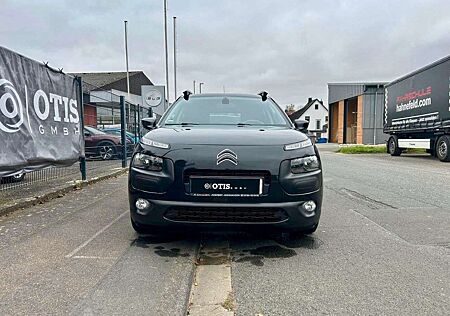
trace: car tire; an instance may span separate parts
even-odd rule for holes
[[[402,149],[398,147],[398,138],[395,136],[391,136],[388,141],[388,153],[392,156],[400,156],[402,152]]]
[[[317,230],[318,226],[318,224],[315,224],[315,225],[309,228],[301,230],[303,231],[301,232],[305,235],[309,235],[312,234]]]
[[[436,155],[440,161],[445,162],[449,162],[450,160],[450,137],[447,135],[442,135],[438,140],[436,144]]]
[[[97,146],[97,155],[103,160],[109,160],[113,159],[116,155],[116,146],[114,143],[107,141],[101,141]]]
[[[136,222],[131,218],[131,224],[134,230],[139,234],[145,234],[149,233],[150,230],[149,227],[146,226],[138,223]]]
[[[297,230],[286,232],[281,233],[281,238],[284,239],[298,239],[303,237],[306,235],[310,235],[314,233],[317,229],[318,228],[318,224],[316,224],[313,226],[308,228],[304,228]]]
[[[11,180],[9,181],[14,182],[19,182],[23,181],[24,177],[25,177],[25,173],[23,172],[21,173],[10,177]]]

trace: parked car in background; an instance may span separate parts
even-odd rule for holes
[[[0,177],[0,183],[9,183],[22,182],[25,177],[26,172],[21,172],[12,176],[4,177]]]
[[[119,128],[103,128],[102,131],[108,134],[114,135],[120,137],[121,137],[121,129]],[[128,131],[126,131],[126,137],[132,141],[135,144],[139,143],[140,137],[135,135],[132,133]]]
[[[103,160],[108,160],[121,157],[122,150],[121,143],[121,138],[113,135],[108,134],[100,130],[90,126],[84,126],[85,145],[85,149],[86,155],[92,157],[99,158]],[[134,149],[134,143],[129,139],[127,139],[127,152],[131,154]]]

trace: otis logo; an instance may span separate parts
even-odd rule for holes
[[[1,95],[0,100],[0,112],[2,116],[6,118],[4,121],[0,118],[0,130],[8,133],[12,133],[17,132],[24,121],[23,108],[21,100],[19,96],[12,83],[5,79],[0,79],[0,91],[5,91],[3,95]]]
[[[212,189],[214,190],[221,189],[226,190],[230,190],[234,188],[228,183],[212,183],[214,184],[205,183],[204,186],[205,189],[208,190]]]
[[[23,103],[16,89],[12,83],[5,79],[0,79],[0,130],[7,133],[13,133],[17,132],[25,121],[24,116],[26,115],[29,132],[33,133],[32,125],[36,128],[41,135],[48,134],[55,135],[62,134],[67,137],[72,131],[75,135],[80,133],[78,124],[80,120],[78,108],[77,100],[56,94],[52,93],[48,94],[40,89],[35,92],[32,98],[33,104],[29,107],[27,86],[24,86],[24,97],[25,103]],[[32,110],[36,114],[32,117],[37,117],[37,124],[31,124],[30,116]],[[68,125],[63,123],[76,124],[71,126],[70,131]]]

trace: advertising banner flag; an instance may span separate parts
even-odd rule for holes
[[[78,83],[76,79],[0,46],[0,177],[8,176],[22,172],[28,172],[52,166],[68,166],[78,161],[84,154],[84,146],[81,122],[82,117]]]

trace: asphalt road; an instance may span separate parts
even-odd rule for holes
[[[210,238],[221,239],[230,248],[225,251],[231,257],[231,281],[237,315],[385,314],[406,315],[448,315],[450,303],[450,165],[425,157],[391,157],[384,155],[347,156],[323,150],[322,154],[324,167],[325,196],[321,224],[313,236],[296,239],[270,238],[264,235],[235,234],[154,238],[136,235],[130,226],[127,210],[126,175],[102,182],[47,203],[0,217],[0,315],[70,314],[75,315],[182,315],[186,312],[200,245]]]

